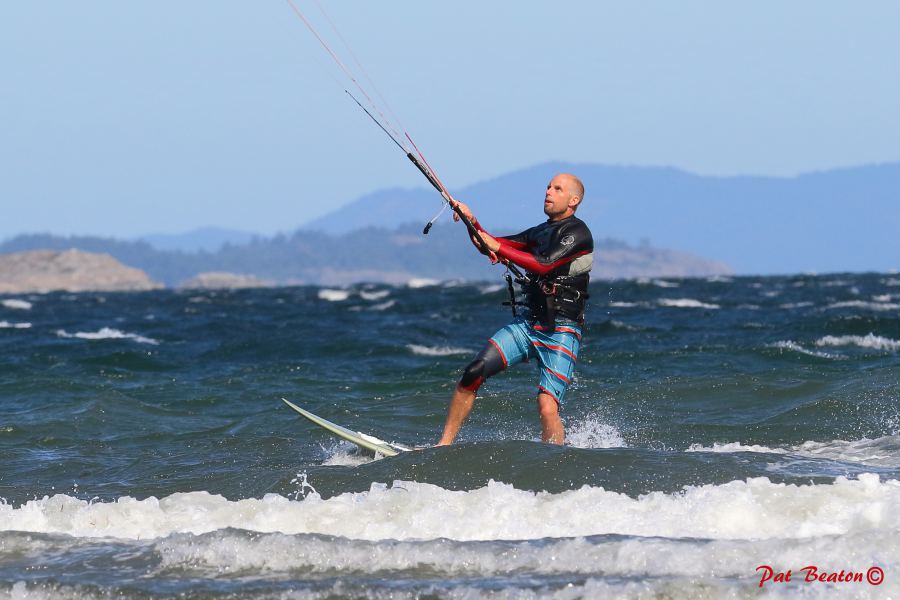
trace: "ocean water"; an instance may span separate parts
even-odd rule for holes
[[[0,598],[622,598],[900,597],[900,276],[888,274],[841,275],[594,282],[577,374],[563,413],[568,445],[541,445],[535,404],[536,366],[525,363],[488,381],[455,447],[431,448],[441,430],[447,401],[464,364],[510,316],[498,281],[480,284],[419,281],[408,287],[373,285],[336,289],[305,287],[235,291],[171,291],[5,296],[0,306]],[[369,455],[313,427],[280,403],[283,396],[337,423],[423,449],[388,459]],[[861,581],[805,581],[813,566],[818,575],[859,574]]]

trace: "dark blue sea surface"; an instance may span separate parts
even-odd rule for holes
[[[0,597],[406,598],[757,597],[761,594],[883,598],[900,592],[900,274],[839,274],[816,276],[600,281],[592,286],[581,356],[563,411],[567,445],[542,445],[536,403],[537,366],[524,363],[486,382],[455,447],[431,448],[442,428],[447,402],[463,367],[510,315],[502,282],[356,286],[339,289],[300,287],[227,291],[171,291],[0,296]],[[327,435],[285,407],[281,397],[348,427],[423,450],[378,458]],[[758,565],[796,571],[812,563],[827,571],[883,569],[884,583],[769,583],[760,591]]]

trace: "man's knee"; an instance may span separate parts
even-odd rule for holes
[[[473,393],[477,391],[484,381],[501,371],[506,367],[506,361],[494,344],[488,344],[475,358],[466,368],[459,383],[459,387]]]
[[[543,418],[558,416],[559,412],[559,405],[556,399],[550,395],[542,392],[538,396],[537,402],[539,415]]]
[[[484,370],[485,364],[484,360],[480,358],[475,358],[466,368],[459,382],[459,387],[471,392],[477,392],[484,381]]]

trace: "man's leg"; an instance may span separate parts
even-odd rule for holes
[[[436,446],[440,446],[452,444],[456,437],[461,426],[472,409],[477,392],[468,390],[458,385],[455,390],[450,402],[442,436]]]
[[[564,430],[559,413],[559,407],[555,398],[546,392],[542,391],[538,394],[537,401],[542,427],[542,441],[557,444],[563,444],[565,437]]]
[[[455,390],[450,402],[442,436],[437,445],[439,446],[452,444],[465,420],[471,411],[475,400],[477,391],[484,381],[502,370],[508,366],[507,358],[501,353],[499,344],[504,341],[504,330],[500,330],[466,368],[460,381]],[[516,361],[522,358],[514,355]],[[499,336],[500,342],[495,341]]]

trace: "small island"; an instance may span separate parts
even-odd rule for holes
[[[94,253],[73,249],[60,251],[56,250],[33,250],[0,255],[0,294],[43,293],[57,291],[77,292],[90,291],[139,291],[161,289],[163,285],[154,281],[143,271],[123,264],[108,254]]]

